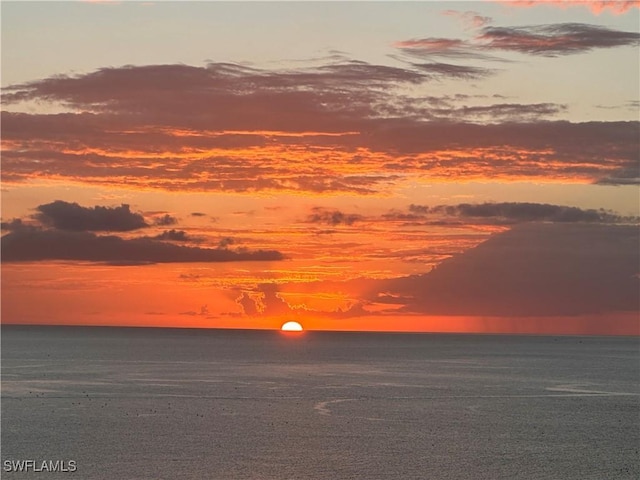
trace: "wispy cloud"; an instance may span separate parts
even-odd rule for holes
[[[29,230],[15,230],[1,237],[2,262],[62,260],[101,262],[120,264],[169,263],[180,262],[219,262],[242,261],[275,261],[282,260],[283,256],[280,252],[269,250],[245,251],[233,251],[226,249],[203,248],[178,245],[149,238],[127,239],[112,235],[100,236],[90,232],[33,229]]]
[[[409,56],[427,58],[440,57],[464,59],[501,60],[488,52],[509,51],[525,54],[552,57],[584,53],[590,50],[640,45],[640,34],[633,32],[626,32],[601,26],[579,23],[561,23],[540,25],[507,27],[493,26],[485,26],[470,40],[436,38],[429,37],[398,42],[394,45]]]
[[[487,76],[493,73],[493,70],[485,68],[471,66],[447,64],[448,63],[414,63],[413,65],[417,68],[429,74],[436,76],[441,75],[448,78],[465,79],[475,79]]]
[[[455,178],[478,179],[525,180],[630,183],[637,182],[637,122],[597,122],[585,123],[551,122],[552,118],[564,112],[566,106],[552,103],[493,103],[468,106],[465,98],[412,96],[407,88],[442,76],[463,81],[488,74],[484,68],[433,62],[409,64],[406,69],[355,63],[292,71],[253,69],[233,64],[212,64],[205,67],[174,65],[111,68],[72,77],[55,77],[9,87],[2,99],[6,103],[34,100],[65,104],[73,112],[58,114],[2,112],[2,180],[7,183],[43,178],[109,186],[176,191],[268,191],[372,193],[386,191],[406,179],[446,179]]]
[[[633,32],[626,32],[610,29],[605,27],[576,23],[564,23],[560,24],[523,27],[484,27],[478,38],[483,48],[500,50],[513,51],[534,55],[552,56],[567,55],[586,52],[593,49],[640,45],[640,34]]]
[[[158,240],[176,241],[181,242],[194,241],[198,240],[187,234],[184,230],[179,230],[171,229],[162,232],[151,238]]]
[[[443,216],[448,217],[461,218],[468,222],[485,222],[503,224],[522,223],[527,222],[584,223],[615,223],[638,222],[638,218],[625,217],[609,211],[565,206],[559,205],[524,202],[512,202],[490,203],[486,202],[477,204],[464,203],[453,205],[438,205],[429,207],[424,205],[410,205],[408,209],[413,219]]]
[[[306,222],[311,223],[317,223],[334,226],[339,225],[351,225],[359,221],[363,220],[364,216],[357,214],[347,213],[334,209],[328,209],[320,207],[314,207],[311,214],[306,217]]]
[[[497,1],[504,4],[515,7],[522,7],[526,8],[542,6],[547,6],[565,9],[573,7],[585,7],[595,14],[598,15],[604,12],[608,12],[617,15],[625,14],[635,8],[640,8],[640,0],[545,0],[489,0],[492,1]]]
[[[481,15],[477,12],[473,11],[461,11],[449,9],[442,12],[442,14],[446,16],[450,16],[458,19],[463,22],[464,25],[469,28],[478,28],[486,25],[493,22],[491,17]]]
[[[464,59],[486,60],[501,61],[499,57],[492,56],[482,49],[481,46],[471,41],[451,38],[423,37],[395,42],[394,46],[407,55],[420,58],[446,58],[459,60]]]
[[[432,206],[415,204],[411,204],[405,209],[393,209],[379,216],[364,216],[357,214],[345,214],[335,210],[336,218],[351,217],[370,224],[385,222],[398,222],[412,226],[425,225],[511,225],[534,222],[567,223],[620,224],[638,224],[640,220],[638,216],[625,216],[602,209],[584,209],[576,207],[543,203],[523,202],[486,202],[482,203],[464,203]],[[337,224],[346,222],[336,221]]]

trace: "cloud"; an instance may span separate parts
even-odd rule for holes
[[[565,106],[551,103],[469,105],[469,97],[448,95],[437,97],[410,94],[417,83],[446,78],[461,80],[482,77],[491,71],[477,67],[436,62],[410,63],[402,69],[355,62],[296,70],[269,70],[219,63],[201,67],[166,65],[110,68],[83,75],[53,77],[10,87],[3,93],[3,104],[32,100],[62,104],[72,112],[57,115],[2,111],[2,181],[6,183],[47,180],[82,182],[103,187],[150,188],[172,191],[200,191],[249,192],[272,191],[367,194],[385,192],[408,179],[458,179],[463,172],[466,179],[566,181],[617,184],[633,183],[637,176],[637,122],[551,122],[550,118],[565,111]],[[442,42],[438,48],[453,49],[466,47],[458,42]]]
[[[424,58],[438,57],[479,59],[496,61],[501,59],[487,53],[495,50],[519,52],[525,54],[553,57],[587,52],[594,49],[628,46],[638,46],[640,42],[640,33],[615,30],[602,26],[579,23],[562,23],[527,26],[504,27],[494,26],[484,26],[472,40],[428,37],[397,42],[394,45],[407,55]]]
[[[391,128],[379,132],[371,141],[371,147],[377,149],[393,149],[401,155],[401,160],[395,161],[391,159],[383,165],[386,170],[402,173],[422,171],[426,175],[437,178],[479,178],[489,176],[494,179],[536,178],[550,180],[554,178],[592,179],[591,183],[606,178],[608,184],[624,184],[637,182],[640,160],[637,155],[637,136],[638,122],[593,122],[579,123],[539,121],[524,123],[507,121],[503,123],[480,125],[465,124],[452,122],[436,122],[420,125],[407,122],[402,129]],[[447,172],[443,177],[438,175]]]
[[[575,223],[579,222],[590,223],[614,223],[637,222],[638,218],[624,217],[608,211],[547,204],[520,202],[504,202],[500,203],[487,203],[475,204],[463,203],[455,205],[440,205],[431,207],[411,204],[409,208],[411,218],[425,218],[430,215],[454,217],[461,218],[468,222],[479,221],[492,223],[505,224],[529,222],[538,222]]]
[[[428,315],[519,316],[547,316],[597,314],[609,312],[637,312],[640,307],[640,295],[638,274],[640,230],[635,226],[584,224],[548,224],[533,223],[518,226],[507,232],[495,235],[475,248],[446,260],[429,273],[380,282],[377,291],[383,295],[372,294],[371,301],[402,303],[401,312]]]
[[[148,226],[142,215],[130,211],[129,205],[123,204],[118,207],[105,207],[101,206],[89,207],[83,207],[75,203],[58,200],[51,203],[36,206],[37,213],[33,217],[43,224],[60,230],[77,231],[128,231],[143,228]]]
[[[179,230],[171,229],[172,230],[167,230],[151,238],[158,240],[179,241],[195,241],[195,239],[191,237],[183,230]]]
[[[511,51],[534,55],[539,55],[552,57],[586,52],[598,48],[609,48],[623,46],[640,46],[640,34],[633,32],[626,32],[610,29],[605,27],[578,23],[564,23],[562,24],[518,27],[485,27],[477,38],[485,49],[491,49]]]
[[[168,214],[165,214],[158,217],[154,218],[153,223],[154,225],[159,226],[169,226],[174,225],[179,222],[176,218]]]
[[[290,318],[315,318],[345,320],[359,318],[392,326],[393,318],[413,319],[411,325],[430,325],[429,319],[437,318],[440,326],[455,325],[464,330],[458,321],[461,317],[472,318],[473,331],[550,332],[564,332],[562,322],[568,321],[580,332],[605,334],[635,330],[628,319],[640,309],[640,276],[638,272],[640,231],[637,226],[588,223],[526,223],[494,235],[476,247],[446,259],[429,273],[386,279],[360,277],[346,281],[323,281],[298,283],[264,284],[239,292],[236,301],[243,315]],[[621,315],[625,318],[623,324],[616,324]],[[550,322],[561,322],[555,328]]]
[[[235,239],[231,237],[223,237],[218,243],[218,248],[224,249],[228,247],[230,245],[232,245],[236,243]]]
[[[394,46],[407,55],[415,57],[424,58],[438,57],[456,59],[467,59],[486,60],[501,61],[501,59],[486,53],[477,45],[470,41],[458,39],[433,37],[425,37],[394,42]]]
[[[587,7],[596,15],[607,11],[615,15],[625,14],[634,8],[640,8],[640,0],[572,0],[568,1],[564,0],[497,0],[497,1],[516,7],[527,7],[548,6],[560,8],[564,9],[572,7]]]
[[[469,66],[447,64],[445,63],[421,63],[423,64],[414,63],[413,65],[417,68],[425,72],[435,76],[443,76],[448,78],[465,79],[478,79],[489,75],[493,73],[491,69]]]
[[[363,220],[363,216],[356,214],[347,214],[337,210],[326,209],[322,207],[315,207],[311,210],[314,212],[306,217],[306,222],[311,223],[317,223],[335,226],[338,225],[351,225],[358,221]]]
[[[464,106],[460,108],[434,109],[433,113],[437,115],[440,114],[452,116],[456,113],[463,117],[489,120],[497,123],[501,121],[524,121],[522,120],[534,121],[538,119],[553,116],[566,110],[566,106],[552,103],[524,104],[503,103],[498,104],[475,106]]]
[[[467,28],[478,28],[486,25],[493,22],[492,17],[482,16],[478,12],[472,11],[468,11],[462,12],[455,10],[446,10],[442,12],[443,15],[450,16],[457,18],[464,23]]]
[[[301,294],[292,294],[292,292],[283,291],[280,285],[273,283],[260,284],[251,290],[242,291],[235,301],[240,308],[243,314],[250,316],[281,317],[285,316],[289,318],[293,317],[309,315],[319,316],[326,319],[339,319],[348,318],[365,314],[362,303],[354,299],[346,298],[336,304],[329,306],[320,301],[320,306],[314,304],[314,292],[305,292],[303,284],[296,287],[302,287]]]
[[[202,305],[199,310],[200,311],[191,311],[181,312],[181,315],[198,316],[204,316],[208,318],[213,318],[213,317],[209,311],[208,305]]]
[[[0,226],[1,230],[6,231],[25,231],[35,230],[40,227],[28,224],[27,224],[22,221],[22,219],[15,218],[8,222],[1,222]]]
[[[236,252],[226,249],[212,249],[177,245],[148,238],[124,239],[117,236],[99,236],[90,232],[59,230],[34,230],[28,231],[18,230],[4,235],[1,240],[2,262],[61,260],[67,260],[101,262],[108,262],[112,264],[131,264],[154,263],[256,261],[278,261],[284,258],[280,252],[271,250],[241,251]]]
[[[56,76],[37,81],[6,87],[2,102],[12,103],[30,100],[50,101],[60,103],[70,108],[97,113],[136,113],[139,120],[153,117],[156,124],[171,126],[177,117],[191,111],[189,127],[237,130],[245,129],[299,132],[296,119],[304,118],[306,123],[314,117],[317,124],[326,124],[335,110],[344,111],[346,106],[373,113],[369,101],[377,88],[424,82],[428,77],[414,69],[369,64],[364,62],[352,61],[346,63],[296,70],[261,70],[233,64],[212,63],[204,67],[180,65],[127,66],[116,68],[104,68],[88,74],[75,76]],[[271,110],[274,103],[284,107],[280,115],[272,118],[263,114],[265,108]],[[218,104],[216,109],[209,108],[212,102]],[[350,97],[353,103],[343,102]]]

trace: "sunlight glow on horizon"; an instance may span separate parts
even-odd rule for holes
[[[276,331],[329,330],[621,334],[639,331],[629,319],[640,310],[637,276],[640,213],[637,200],[640,25],[636,24],[639,2],[499,0],[476,2],[257,2],[249,13],[243,3],[157,2],[149,9],[136,2],[108,2],[107,8],[79,2],[7,2],[2,4],[2,315],[5,323],[30,323],[268,329]]]

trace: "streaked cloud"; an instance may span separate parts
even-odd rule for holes
[[[459,179],[463,168],[465,179],[564,181],[617,184],[637,183],[637,122],[604,122],[574,123],[553,121],[567,106],[553,103],[505,103],[469,104],[469,96],[413,96],[405,89],[430,80],[435,74],[461,79],[485,75],[482,68],[440,63],[411,64],[405,69],[357,63],[305,70],[260,70],[232,64],[211,64],[206,67],[175,65],[112,68],[73,77],[55,77],[9,87],[3,98],[6,103],[34,100],[62,103],[77,113],[41,114],[2,111],[2,180],[9,183],[40,179],[62,180],[97,185],[175,191],[287,191],[316,193],[337,192],[368,194],[387,191],[405,180]]]
[[[30,230],[15,230],[1,237],[2,262],[61,260],[104,262],[113,264],[128,265],[155,263],[196,262],[266,261],[278,261],[284,258],[280,252],[272,250],[242,251],[234,251],[223,248],[203,248],[178,245],[148,238],[126,239],[114,235],[100,236],[90,232],[78,231],[32,229]]]
[[[358,214],[345,213],[335,209],[328,209],[320,207],[314,207],[311,214],[306,217],[306,222],[311,223],[317,223],[334,226],[343,224],[344,225],[351,225],[358,221],[361,221],[364,217]]]
[[[442,12],[442,14],[446,16],[450,16],[458,19],[463,22],[464,25],[470,28],[478,28],[486,25],[493,22],[491,17],[481,15],[477,12],[473,11],[461,11],[449,9]]]
[[[439,58],[445,58],[461,60],[465,59],[482,60],[503,61],[498,57],[492,56],[486,52],[478,45],[471,41],[452,38],[425,37],[394,42],[394,47],[398,48],[400,51],[409,56],[429,59],[434,57]]]
[[[633,32],[626,32],[610,29],[605,27],[578,23],[564,23],[558,24],[522,27],[485,27],[477,38],[482,44],[482,48],[499,50],[512,51],[528,54],[554,57],[555,56],[583,53],[593,49],[640,45],[640,34]]]
[[[494,72],[490,69],[477,67],[466,65],[456,65],[444,63],[414,63],[413,65],[417,68],[425,72],[436,76],[440,75],[448,78],[465,79],[475,79],[487,76]]]
[[[501,59],[489,53],[496,51],[509,51],[532,55],[552,57],[584,53],[590,50],[640,45],[640,33],[620,31],[603,26],[580,23],[558,23],[541,25],[504,27],[498,26],[485,26],[470,40],[425,37],[421,39],[413,39],[398,42],[394,45],[407,55],[424,58],[441,57],[449,58],[491,60],[497,61]]]
[[[547,6],[555,7],[565,9],[573,7],[585,7],[592,11],[594,14],[598,15],[604,12],[608,12],[617,15],[625,14],[635,8],[640,8],[640,0],[572,0],[568,1],[564,0],[491,0],[506,4],[510,6],[530,8],[530,7]]]
[[[158,240],[176,241],[181,242],[187,242],[196,241],[198,240],[187,234],[184,230],[180,230],[170,229],[171,230],[166,230],[157,235],[151,238]]]
[[[587,223],[619,223],[638,222],[638,217],[625,217],[609,211],[592,209],[584,209],[566,206],[524,202],[503,202],[499,203],[479,203],[475,204],[465,203],[454,205],[439,205],[430,207],[422,205],[409,205],[410,219],[427,218],[431,216],[440,216],[460,218],[467,222],[479,221],[503,224],[533,222],[576,223],[580,222]]]

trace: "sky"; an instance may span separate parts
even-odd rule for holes
[[[286,321],[297,321],[309,330],[638,335],[640,299],[639,219],[640,1],[483,1],[467,2],[1,2],[2,75],[2,319],[3,323],[277,329]]]

